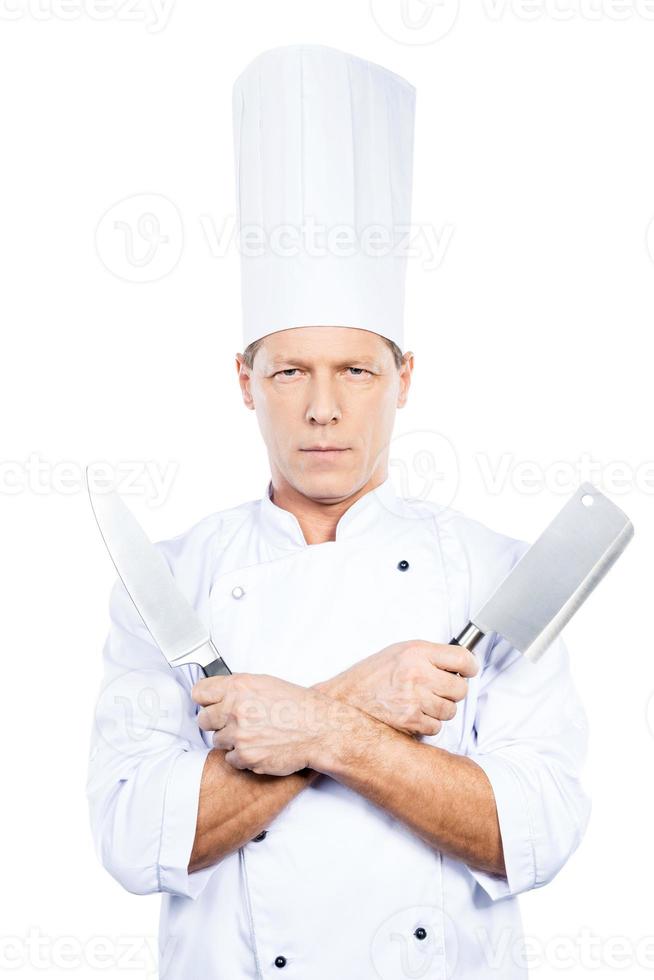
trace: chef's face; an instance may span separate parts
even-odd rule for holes
[[[413,353],[407,352],[398,370],[391,349],[380,335],[362,329],[343,327],[307,326],[267,334],[256,352],[251,370],[246,366],[242,355],[238,354],[236,364],[244,402],[256,415],[268,453],[273,481],[277,487],[283,482],[304,495],[313,498],[345,497],[369,485],[374,486],[386,478],[389,448],[396,411],[406,403],[413,366]],[[331,447],[332,452],[313,447]]]

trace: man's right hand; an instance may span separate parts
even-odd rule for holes
[[[329,680],[312,685],[324,694],[343,700],[396,729],[411,735],[436,735],[440,730],[444,721],[455,717],[458,702],[465,698],[468,688],[467,678],[477,674],[479,667],[475,655],[462,646],[441,644],[420,640],[411,640],[393,644],[362,660]]]

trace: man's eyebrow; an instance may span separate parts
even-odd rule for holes
[[[340,362],[330,365],[337,368],[350,366],[354,364],[366,364],[372,366],[377,365],[375,359],[369,356],[354,356]],[[301,358],[290,356],[286,357],[279,355],[272,358],[273,367],[285,363],[291,363],[300,367],[306,368],[310,368],[312,365]]]

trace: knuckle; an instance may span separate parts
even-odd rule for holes
[[[420,722],[422,713],[420,707],[414,704],[407,713],[406,719],[409,724],[418,725]]]
[[[436,708],[436,715],[437,719],[442,720],[448,720],[450,710],[449,705],[452,703],[445,698],[439,697]]]
[[[415,723],[417,724],[411,726],[411,732],[416,735],[426,735],[430,733],[430,730],[434,720],[421,712],[421,718]]]
[[[210,693],[211,687],[206,677],[195,682],[191,690],[191,696],[194,701],[202,703],[208,696]]]
[[[243,717],[235,715],[233,718],[232,729],[234,733],[234,738],[242,745],[246,745],[250,732],[248,728],[243,722]]]
[[[405,696],[409,695],[418,680],[418,671],[416,665],[410,662],[402,664],[397,673],[396,682],[399,689]]]

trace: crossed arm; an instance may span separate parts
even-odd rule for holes
[[[277,770],[270,760],[271,734],[267,720],[259,730],[265,729],[267,754],[248,752],[248,737],[239,742],[246,712],[241,708],[239,725],[234,725],[234,714],[239,715],[238,700],[225,694],[234,690],[235,677],[205,679],[195,685],[192,697],[205,707],[199,716],[201,728],[215,728],[214,744],[219,746],[208,754],[202,777],[195,839],[188,867],[189,873],[214,864],[261,832],[291,800],[314,781],[326,776],[337,780],[396,817],[432,847],[481,870],[505,877],[503,849],[493,790],[485,772],[471,759],[416,740],[413,736],[419,731],[435,733],[441,724],[433,718],[450,719],[453,702],[461,699],[466,682],[446,671],[461,671],[463,677],[477,673],[473,656],[460,648],[413,642],[414,660],[438,674],[441,686],[430,683],[431,699],[426,701],[425,687],[402,680],[406,708],[422,690],[422,710],[404,715],[419,720],[414,726],[392,727],[389,696],[379,701],[388,710],[361,706],[361,687],[349,682],[348,672],[304,690],[271,677],[267,679],[278,684],[277,697],[325,720],[314,723],[311,736],[291,740],[294,761],[276,761]],[[397,668],[389,671],[388,658],[376,661],[377,677],[368,672],[378,690],[383,666],[386,677],[398,680]],[[261,705],[263,678],[249,692]],[[293,701],[296,691],[303,691],[298,702]],[[255,680],[254,675],[241,675],[247,680]]]

